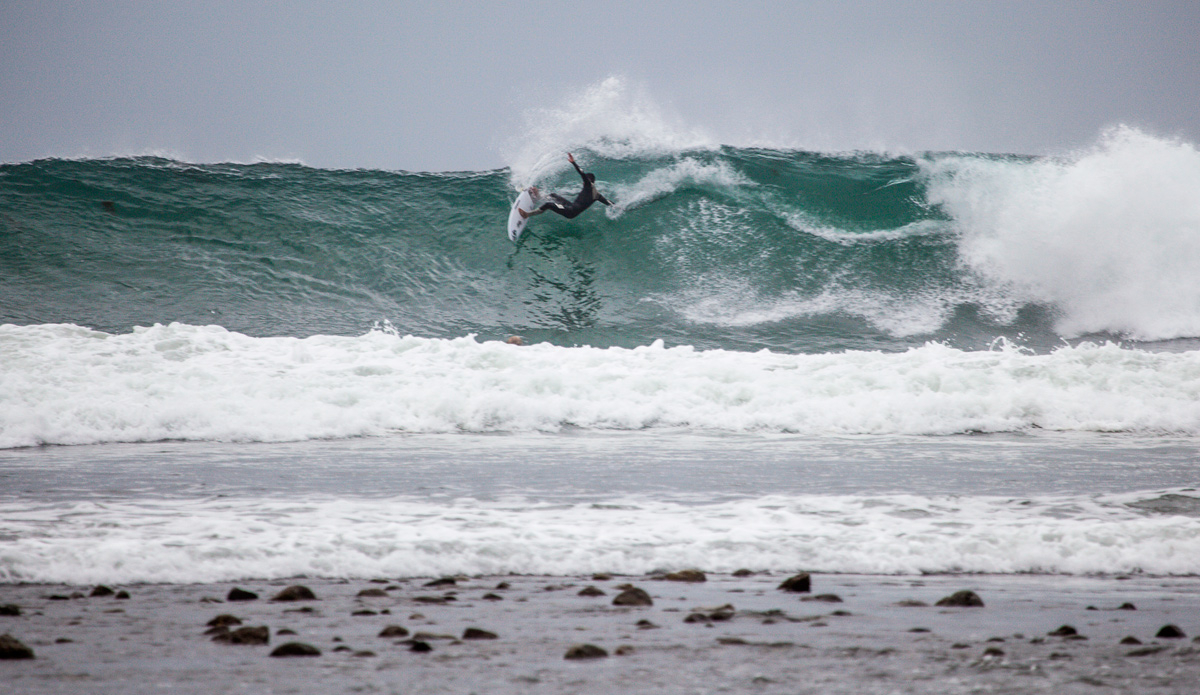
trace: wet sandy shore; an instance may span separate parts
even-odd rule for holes
[[[784,575],[708,575],[705,582],[670,581],[654,577],[473,577],[429,587],[430,578],[341,581],[308,579],[207,584],[112,586],[130,597],[89,596],[94,587],[35,584],[0,585],[0,606],[17,606],[18,615],[0,615],[0,630],[32,649],[36,658],[0,661],[0,680],[11,693],[923,693],[1196,693],[1200,668],[1200,578],[1084,578],[1053,576],[908,576],[814,575],[810,594],[779,591]],[[242,621],[227,628],[267,627],[268,645],[218,642],[208,624],[223,613]],[[628,607],[612,603],[625,584],[645,590],[654,605]],[[974,590],[984,607],[938,607],[937,601],[960,590]],[[291,641],[311,645],[319,657],[271,657],[272,651]],[[316,600],[272,601],[272,597],[295,583],[311,588]],[[583,643],[597,647],[608,655],[568,660],[567,652]],[[256,600],[227,601],[234,587],[259,594]],[[1183,638],[1155,637],[1168,624],[1181,628]]]

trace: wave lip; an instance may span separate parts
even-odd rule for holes
[[[551,432],[569,428],[604,430],[680,428],[703,432],[781,432],[814,434],[941,434],[1019,431],[1033,429],[1200,434],[1200,352],[1155,353],[1109,345],[1066,346],[1047,355],[1033,355],[1011,346],[970,353],[934,343],[902,353],[852,352],[811,355],[666,348],[661,341],[640,348],[564,348],[545,343],[522,347],[467,337],[449,340],[417,338],[376,331],[358,337],[254,338],[213,326],[170,324],[114,335],[67,325],[0,326],[0,447],[168,440],[281,441],[427,432]]]
[[[544,180],[548,175],[570,168],[564,157],[565,152],[584,149],[600,157],[617,160],[716,148],[716,142],[701,129],[688,126],[666,112],[653,100],[645,89],[640,89],[623,76],[609,76],[555,107],[532,109],[526,112],[523,134],[507,141],[502,149],[511,171],[514,188],[521,189]]]

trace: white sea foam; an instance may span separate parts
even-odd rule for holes
[[[402,497],[383,499],[294,499],[228,498],[36,504],[21,501],[0,503],[6,538],[0,557],[0,582],[34,581],[75,583],[192,582],[300,576],[353,577],[523,573],[571,576],[601,571],[632,574],[691,567],[722,573],[745,567],[758,570],[910,574],[944,572],[1145,573],[1163,575],[1200,574],[1200,517],[1142,512],[1127,505],[1139,496],[1121,495],[1028,498],[889,496],[781,496],[708,502],[626,498],[597,502],[547,503],[516,498],[494,501]]]
[[[942,156],[921,162],[931,201],[952,215],[961,232],[960,255],[963,263],[987,280],[1006,289],[1009,300],[1051,303],[1062,313],[1058,328],[1065,336],[1110,331],[1145,340],[1200,336],[1200,177],[1200,153],[1188,142],[1157,138],[1126,126],[1109,131],[1094,148],[1065,158],[1024,161]]]
[[[624,77],[612,76],[588,87],[556,107],[532,109],[525,113],[523,134],[505,143],[503,154],[511,169],[514,187],[519,188],[538,183],[569,166],[564,157],[564,152],[585,148],[605,158],[614,159],[713,148],[716,144],[710,136],[698,128],[688,126],[662,109],[645,90],[633,85]]]
[[[943,326],[959,301],[965,301],[963,292],[952,296],[934,291],[920,294],[895,297],[854,287],[830,286],[813,297],[792,291],[773,298],[765,298],[744,280],[707,276],[696,283],[696,290],[678,294],[663,302],[679,311],[689,320],[697,323],[731,327],[753,326],[803,317],[841,315],[860,316],[878,329],[894,336],[928,335]]]
[[[708,163],[686,156],[672,164],[652,171],[637,181],[630,184],[617,184],[612,187],[613,197],[620,202],[612,208],[607,209],[609,217],[616,217],[626,211],[666,197],[685,185],[710,185],[726,190],[747,185],[751,182],[724,162]]]
[[[833,226],[816,219],[812,215],[801,212],[787,212],[782,215],[788,226],[800,232],[808,234],[845,246],[892,241],[921,236],[938,236],[947,234],[950,228],[946,222],[938,220],[921,220],[890,229],[860,230],[849,230]]]
[[[69,325],[0,326],[0,447],[167,440],[276,441],[379,435],[396,432],[495,432],[556,431],[566,428],[629,430],[660,427],[719,432],[876,433],[931,434],[1014,431],[1037,427],[1054,430],[1200,433],[1200,352],[1154,353],[1107,344],[1061,348],[1048,355],[1031,355],[1012,347],[970,353],[934,343],[899,354],[867,352],[803,355],[667,348],[660,342],[633,349],[535,345],[520,347],[466,337],[451,340],[402,337],[378,330],[359,337],[253,338],[213,326],[170,324],[113,335]]]

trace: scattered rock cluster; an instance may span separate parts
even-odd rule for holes
[[[387,624],[376,635],[417,654],[435,651],[434,644],[461,644],[468,641],[501,640],[500,634],[480,627],[466,627],[460,636],[419,631],[414,633],[400,624]],[[686,624],[710,627],[720,623],[757,616],[766,624],[782,621],[805,622],[815,627],[826,625],[824,619],[851,615],[841,610],[818,616],[794,617],[781,610],[739,613],[731,603],[715,607],[691,609],[681,621]],[[215,643],[238,646],[270,646],[272,629],[267,625],[247,626],[233,613],[220,613],[207,622],[204,634]],[[798,598],[801,602],[844,603],[839,595],[828,593],[812,595],[813,576],[803,571],[784,580],[777,588],[787,594],[807,594]],[[444,590],[441,596],[407,596],[404,600],[419,604],[442,605],[457,599],[463,577],[442,577],[422,583],[421,588]],[[647,591],[631,584],[620,584],[610,605],[620,608],[654,607],[654,600]],[[1031,644],[1061,644],[1089,639],[1072,625],[1064,625],[1029,640]],[[9,633],[0,635],[0,660],[34,659],[34,651]],[[269,652],[270,657],[321,657],[321,649],[304,641],[287,641]],[[943,608],[985,608],[985,602],[973,591],[961,590],[940,599],[933,605]],[[570,645],[563,656],[564,660],[583,661],[607,658],[610,651],[592,643]],[[310,588],[293,584],[276,593],[269,601],[283,603],[320,601]],[[129,593],[98,584],[86,597],[80,591],[67,596],[57,594],[44,597],[50,600],[71,600],[85,598],[130,598]],[[1006,654],[1003,637],[990,637],[976,664],[1003,664]],[[1137,648],[1124,654],[1130,657],[1150,656],[1171,648],[1162,644],[1145,645],[1137,636],[1128,635],[1118,644]],[[709,580],[703,571],[690,569],[651,576],[665,582],[699,583]],[[358,591],[354,598],[360,605],[373,599],[388,598],[400,587],[391,583],[387,588],[370,587]],[[725,635],[717,638],[717,643],[732,646],[793,646],[790,642],[773,643],[757,642]],[[1180,640],[1187,636],[1179,626],[1168,623],[1153,636],[1160,640]],[[236,587],[229,591],[225,600],[232,603],[259,600],[259,594]],[[576,594],[586,598],[607,597],[608,592],[589,584]],[[24,613],[18,604],[0,604],[0,616],[20,617]],[[358,657],[374,657],[374,650],[356,650],[338,643],[333,652],[349,652]],[[660,626],[645,618],[636,621],[637,630],[656,630]],[[924,601],[904,600],[894,605],[908,607],[929,607]],[[623,644],[612,652],[618,656],[632,654],[635,647]],[[1052,651],[1046,659],[1071,659],[1071,652]],[[501,594],[488,592],[479,597],[491,601],[505,600]],[[284,627],[275,631],[275,637],[296,635],[296,631]],[[283,613],[315,611],[312,606],[285,609]],[[930,634],[930,628],[916,627],[908,631],[915,634]],[[612,580],[611,575],[597,574],[591,578],[596,582]],[[351,615],[379,615],[378,611],[361,609]],[[1137,610],[1132,603],[1105,610]],[[546,591],[558,591],[575,585],[546,586]],[[970,649],[970,644],[954,643],[950,649]],[[511,587],[502,581],[494,589],[501,592]],[[750,570],[740,570],[738,576],[752,576]],[[388,584],[388,579],[372,580],[373,584]],[[417,612],[409,617],[414,620],[425,619]],[[56,643],[70,643],[69,638],[59,638]],[[218,598],[203,601],[221,603]],[[1090,605],[1087,610],[1102,610]],[[388,607],[379,612],[390,614]]]

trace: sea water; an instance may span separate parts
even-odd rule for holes
[[[1192,144],[1117,127],[1082,151],[1042,157],[964,153],[835,153],[723,146],[638,119],[595,118],[586,139],[573,132],[579,114],[548,114],[538,137],[515,145],[508,169],[474,172],[330,171],[294,163],[198,164],[148,156],[0,164],[0,582],[197,582],[254,578],[623,573],[686,568],[905,574],[952,572],[1193,575],[1200,571],[1200,276],[1200,155]],[[509,244],[502,228],[514,191],[529,184],[571,193],[579,184],[558,148],[569,147],[617,207],[592,209],[574,220],[537,217],[519,245]]]

